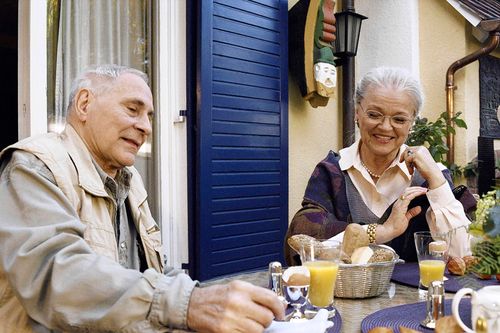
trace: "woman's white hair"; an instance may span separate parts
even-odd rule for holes
[[[413,76],[410,72],[405,69],[396,67],[378,67],[366,73],[356,86],[354,97],[355,104],[360,103],[364,98],[368,90],[373,87],[393,87],[409,95],[413,102],[415,107],[415,116],[418,116],[423,105],[424,98],[421,86],[419,80]]]

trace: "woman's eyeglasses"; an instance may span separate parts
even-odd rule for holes
[[[385,115],[380,112],[373,110],[366,110],[362,107],[361,103],[358,103],[368,120],[373,124],[380,124],[384,122],[385,118],[389,119],[391,125],[395,128],[402,128],[409,124],[413,121],[413,118],[408,117],[403,115],[397,115],[391,116]]]

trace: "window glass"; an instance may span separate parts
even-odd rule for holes
[[[66,113],[72,80],[85,68],[92,65],[112,63],[132,67],[147,73],[151,79],[151,21],[150,16],[151,0],[65,0],[48,0],[48,40],[47,44],[48,60],[48,130],[54,132],[60,132],[64,128]],[[155,193],[154,183],[153,138],[152,134],[148,141],[143,146],[136,161],[136,165],[146,184],[147,189],[150,194]],[[153,120],[153,128],[156,127]]]

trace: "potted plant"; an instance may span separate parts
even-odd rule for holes
[[[426,118],[417,117],[408,137],[406,143],[410,146],[417,146],[421,145],[426,146],[436,162],[440,162],[446,165],[454,178],[462,176],[462,168],[455,164],[448,165],[446,161],[446,154],[449,149],[445,140],[448,134],[451,133],[455,134],[456,132],[453,126],[447,124],[449,117],[447,113],[443,111],[435,122],[431,122]],[[455,125],[456,127],[468,129],[464,120],[460,118],[461,112],[457,112],[455,116],[452,117],[450,123]]]
[[[500,189],[497,188],[485,194],[478,200],[475,215],[475,219],[469,228],[469,232],[473,237],[471,244],[472,255],[478,260],[471,268],[471,271],[481,278],[489,279],[492,275],[496,275],[497,280],[500,281]]]

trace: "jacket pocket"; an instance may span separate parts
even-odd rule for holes
[[[145,233],[142,233],[141,237],[143,241],[144,248],[149,267],[154,268],[161,272],[163,271],[164,263],[164,254],[161,237],[161,231],[154,221],[145,231]]]

